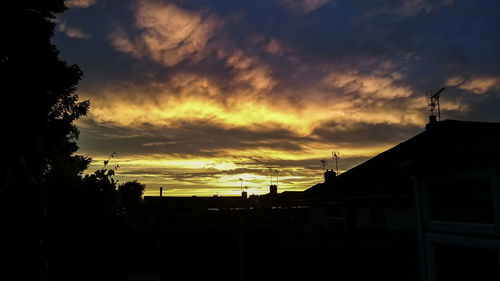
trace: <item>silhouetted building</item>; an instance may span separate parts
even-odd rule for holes
[[[427,130],[433,133],[434,139],[429,149],[429,158],[413,170],[417,211],[419,241],[421,257],[421,270],[422,280],[428,281],[451,280],[500,280],[500,124],[494,123],[444,121],[427,125]]]
[[[338,176],[332,181],[316,185],[305,191],[304,196],[327,202],[336,202],[338,226],[354,233],[360,243],[364,244],[364,250],[373,247],[368,245],[387,245],[387,250],[395,249],[394,256],[385,254],[386,261],[394,268],[395,256],[399,255],[399,261],[416,258],[417,252],[412,245],[419,245],[421,272],[422,280],[473,280],[485,275],[484,280],[500,280],[500,124],[446,120],[442,121],[431,120],[424,132],[376,156]],[[333,219],[327,215],[324,219],[328,226]],[[370,233],[370,237],[364,237],[363,233]]]

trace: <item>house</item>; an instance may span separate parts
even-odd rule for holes
[[[458,280],[468,275],[470,281],[479,272],[488,278],[483,280],[500,280],[500,124],[449,120],[429,122],[425,131],[347,171],[332,180],[325,177],[325,182],[314,186],[304,192],[304,196],[336,203],[326,213],[336,213],[337,226],[351,233],[356,238],[352,246],[365,255],[367,251],[374,253],[371,258],[383,257],[387,260],[395,260],[391,251],[398,248],[402,259],[407,258],[406,268],[411,270],[410,262],[418,252],[421,280]]]
[[[435,124],[427,129],[435,135],[435,146],[428,148],[433,160],[425,165],[421,165],[414,170],[415,180],[415,194],[420,252],[421,276],[424,281],[455,280],[500,280],[500,123],[491,123],[446,121]]]

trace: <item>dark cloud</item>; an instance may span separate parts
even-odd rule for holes
[[[118,127],[112,125],[98,124],[91,120],[85,120],[80,127],[82,132],[80,142],[81,149],[85,151],[91,151],[105,155],[114,151],[125,156],[137,154],[147,155],[155,153],[169,155],[200,156],[217,156],[220,149],[251,149],[266,148],[276,150],[292,151],[301,149],[301,143],[311,139],[307,137],[297,137],[292,133],[284,130],[264,131],[256,132],[242,128],[228,129],[217,127],[211,124],[201,124],[183,123],[176,128],[160,127],[144,124],[138,129]]]
[[[419,126],[402,126],[386,124],[379,124],[375,125],[363,123],[356,124],[355,126],[347,129],[343,128],[342,124],[336,123],[329,123],[315,129],[314,133],[312,134],[322,140],[327,140],[340,146],[345,145],[351,145],[362,146],[368,143],[381,145],[401,142],[413,136],[422,131],[423,128]]]

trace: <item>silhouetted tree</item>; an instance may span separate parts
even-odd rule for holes
[[[140,183],[136,181],[128,182],[123,184],[119,185],[118,189],[123,207],[123,210],[126,215],[135,215],[139,211],[140,205],[142,202],[142,196],[145,189],[145,185]]]
[[[68,228],[70,239],[75,242],[71,243],[67,251],[71,253],[71,259],[66,258],[66,266],[65,270],[74,274],[70,280],[123,280],[124,276],[123,261],[125,244],[122,232],[121,204],[116,181],[114,177],[117,166],[108,169],[109,158],[102,168],[89,175],[85,175],[75,190],[75,195],[72,199],[71,218],[73,226]],[[114,152],[110,157],[114,156]]]
[[[105,161],[105,165],[101,169],[97,170],[92,174],[83,176],[81,185],[79,188],[77,202],[84,205],[83,210],[87,216],[91,212],[95,215],[99,215],[101,220],[103,217],[110,218],[119,215],[120,209],[121,209],[119,197],[117,189],[117,183],[113,177],[115,174],[115,169],[107,169],[107,161]]]
[[[63,156],[70,157],[78,148],[76,143],[79,133],[73,122],[87,113],[89,106],[89,101],[79,102],[76,92],[76,87],[82,76],[82,72],[77,65],[69,65],[58,57],[60,53],[50,41],[55,25],[53,21],[55,14],[65,11],[64,1],[60,0],[33,1],[7,1],[2,8],[1,21],[2,43],[0,49],[0,71],[2,94],[8,108],[2,113],[7,114],[6,123],[9,134],[7,140],[7,172],[8,176],[7,186],[18,184],[19,178],[12,178],[20,173],[25,174],[25,181],[32,183],[39,183],[43,181],[43,176],[55,165],[62,161],[54,158]]]
[[[83,74],[77,65],[69,65],[59,58],[59,52],[50,40],[54,32],[56,14],[63,12],[66,8],[63,0],[25,0],[23,1],[6,1],[0,10],[0,80],[3,107],[1,111],[6,135],[3,139],[4,150],[0,180],[0,211],[8,244],[4,253],[10,263],[6,264],[6,269],[16,273],[23,272],[26,279],[34,279],[41,272],[40,278],[46,278],[44,266],[47,262],[47,248],[52,246],[53,241],[46,241],[47,233],[54,231],[49,221],[56,217],[68,198],[67,188],[78,181],[78,177],[88,165],[90,158],[72,155],[78,150],[76,142],[80,133],[73,122],[87,113],[89,106],[89,101],[79,102],[75,90]],[[42,253],[40,256],[27,253]]]

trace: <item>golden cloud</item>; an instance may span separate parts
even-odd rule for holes
[[[82,39],[87,39],[91,38],[91,36],[82,30],[78,28],[68,26],[67,22],[61,21],[60,21],[57,26],[57,30],[64,33],[67,36],[71,38]]]
[[[403,77],[398,73],[380,76],[376,74],[360,74],[356,71],[351,71],[346,73],[342,72],[334,72],[325,77],[323,81],[325,85],[341,89],[346,93],[356,92],[365,97],[368,97],[380,99],[406,98],[412,95],[412,91],[409,87],[397,86],[396,82]]]
[[[116,29],[110,36],[111,44],[119,51],[127,53],[139,58],[147,57],[156,62],[168,66],[173,66],[185,60],[198,61],[206,55],[206,47],[208,42],[219,25],[220,21],[202,12],[195,12],[182,9],[171,3],[163,3],[155,1],[139,1],[137,5],[137,10],[135,16],[135,21],[136,27],[139,31],[139,35],[135,36],[129,35],[120,28]]]
[[[96,0],[66,0],[65,3],[68,8],[86,8],[90,6],[95,4],[98,1]]]
[[[97,122],[111,122],[120,126],[140,126],[144,123],[168,127],[177,127],[184,122],[207,122],[223,128],[244,128],[257,131],[267,128],[282,128],[302,136],[308,135],[316,128],[331,120],[348,125],[357,123],[378,124],[423,125],[426,121],[425,113],[426,103],[423,97],[416,98],[410,97],[410,90],[401,86],[395,86],[386,78],[348,74],[331,74],[323,81],[337,89],[319,89],[317,85],[311,85],[310,93],[299,93],[307,97],[299,102],[281,97],[291,94],[299,94],[291,92],[281,93],[277,91],[269,92],[275,82],[269,79],[265,71],[260,68],[249,67],[248,69],[238,69],[235,80],[253,85],[250,89],[243,85],[237,85],[230,89],[230,93],[211,78],[191,73],[178,73],[164,83],[157,82],[141,88],[127,87],[105,90],[97,95],[81,93],[82,97],[91,98],[93,106],[89,116]],[[355,90],[361,93],[359,97],[353,97],[349,92]],[[112,98],[118,95],[123,98],[118,99]],[[147,95],[148,99],[140,98]]]
[[[244,84],[251,87],[252,93],[246,93],[252,95],[254,94],[258,94],[262,92],[271,90],[277,83],[272,76],[271,70],[256,57],[248,56],[240,49],[236,49],[231,51],[219,51],[218,55],[219,59],[225,59],[225,65],[233,68],[233,83],[238,84]]]
[[[485,77],[473,77],[469,78],[458,76],[454,76],[446,80],[446,86],[457,87],[461,89],[469,91],[475,94],[483,94],[488,91],[492,89],[496,89],[500,88],[500,77],[493,77],[489,76]]]

